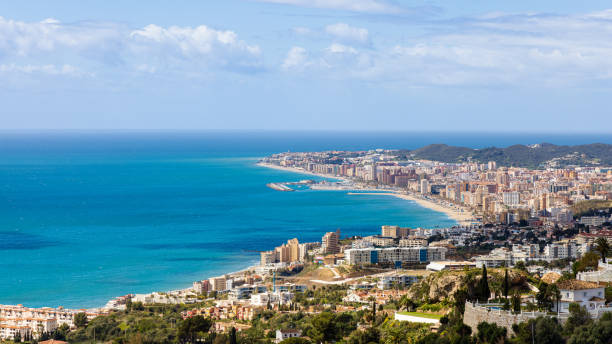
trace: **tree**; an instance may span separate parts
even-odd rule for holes
[[[472,336],[471,338],[472,331],[470,327],[466,325],[462,322],[458,322],[448,330],[448,342],[455,344],[469,344],[473,343]],[[441,339],[443,340],[446,338],[442,337]]]
[[[608,344],[612,343],[612,313],[605,313],[598,321],[592,324],[588,324],[579,327],[571,331],[571,335],[567,343],[570,344],[590,344],[595,343]]]
[[[288,338],[280,342],[280,344],[312,344],[310,343],[312,342],[305,338],[295,337],[291,337],[293,338]]]
[[[567,320],[565,324],[565,332],[569,334],[573,333],[575,329],[581,326],[588,325],[591,323],[591,319],[589,313],[585,307],[580,305],[576,303],[571,303],[569,306],[569,311],[570,315]]]
[[[479,301],[483,302],[487,302],[491,294],[488,282],[488,279],[486,265],[483,265],[482,276],[480,280],[477,288],[478,292],[477,291]]]
[[[600,237],[596,239],[595,244],[595,250],[599,252],[603,263],[606,263],[606,258],[609,253],[610,249],[610,246],[607,239],[604,237]]]
[[[208,332],[213,323],[209,318],[205,318],[199,315],[197,316],[191,317],[184,320],[179,324],[177,335],[180,343],[195,343],[203,334]]]
[[[514,324],[512,327],[516,337],[514,341],[517,343],[522,343],[526,344],[530,343],[547,344],[559,344],[564,342],[561,332],[562,329],[555,318],[547,317],[537,317],[539,318],[529,320],[529,321],[518,324]]]
[[[526,271],[526,267],[524,262],[523,261],[519,261],[515,264],[515,268],[522,271]]]
[[[461,288],[456,291],[453,296],[454,302],[454,306],[462,316],[465,310],[465,304],[468,299],[469,294],[467,290],[465,288]]]
[[[81,313],[77,313],[74,317],[74,325],[78,328],[82,328],[86,326],[88,322],[88,319],[86,313],[82,313],[81,311]]]
[[[540,282],[538,286],[538,290],[539,290],[536,295],[536,300],[539,308],[541,309],[550,310],[552,306],[552,300],[549,293],[548,292],[548,286],[545,282]]]
[[[405,309],[408,311],[413,311],[415,307],[416,309],[417,304],[410,298],[406,295],[404,295],[400,298],[399,303],[399,305],[401,309]]]
[[[506,339],[507,329],[503,327],[501,327],[494,323],[480,322],[477,327],[478,332],[476,336],[476,340],[478,344],[495,343],[504,343]]]
[[[373,297],[371,295],[369,299],[372,303],[372,323],[374,323],[376,319],[376,299]]]
[[[329,312],[323,312],[316,315],[312,318],[310,323],[311,327],[307,330],[307,334],[314,342],[319,343],[325,343],[335,341],[341,335],[337,329],[336,319],[334,314]]]
[[[503,307],[502,305],[503,310],[507,310],[507,311],[511,309],[509,300],[506,298],[504,298],[503,301]]]
[[[505,274],[503,282],[503,294],[506,299],[508,298],[509,292],[509,282],[508,271],[509,270],[505,269]]]
[[[515,292],[512,297],[512,310],[516,313],[520,313],[521,311],[521,298],[519,293],[517,292]]]
[[[552,284],[547,287],[547,294],[549,295],[550,299],[555,301],[556,303],[556,307],[558,313],[559,311],[559,303],[561,299],[562,295],[559,289],[556,284]]]
[[[596,270],[598,266],[598,262],[600,257],[594,252],[588,252],[583,255],[581,259],[577,261],[572,265],[572,269],[574,273],[590,270]]]
[[[414,343],[419,339],[425,337],[430,331],[427,325],[407,322],[393,321],[388,321],[381,327],[381,337],[379,343],[388,344],[395,344]]]
[[[236,332],[236,328],[234,327],[232,327],[230,331],[229,338],[229,344],[237,344]]]
[[[227,344],[229,340],[227,335],[223,333],[219,333],[221,334],[215,334],[212,341],[212,344]]]
[[[21,333],[20,331],[16,331],[15,335],[14,336],[13,341],[16,343],[20,343],[22,339],[21,337]]]
[[[380,331],[374,327],[370,327],[364,330],[356,330],[352,332],[347,340],[347,344],[359,344],[380,343]]]

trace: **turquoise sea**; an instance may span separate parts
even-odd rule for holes
[[[35,306],[98,307],[114,296],[188,287],[192,281],[243,268],[257,261],[259,254],[249,251],[270,249],[293,237],[303,241],[317,241],[325,232],[340,228],[343,235],[362,235],[378,233],[382,224],[393,224],[416,227],[450,226],[455,223],[444,215],[420,207],[412,202],[385,196],[351,196],[339,191],[303,191],[288,193],[275,191],[266,187],[267,182],[298,181],[306,176],[255,166],[258,157],[281,151],[314,151],[328,149],[414,148],[433,142],[479,147],[517,143],[538,143],[530,135],[465,135],[397,133],[203,132],[178,133],[126,132],[65,132],[43,133],[0,133],[0,303]],[[592,136],[553,136],[547,141],[555,143],[586,143],[595,140]],[[602,135],[598,142],[612,142],[610,136]]]

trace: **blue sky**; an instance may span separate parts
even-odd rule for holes
[[[467,1],[313,0],[132,1],[13,1],[0,4],[0,129],[252,129],[500,131],[557,132],[611,132],[612,112],[608,103],[612,95],[612,7],[608,1]]]

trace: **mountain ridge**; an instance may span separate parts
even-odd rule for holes
[[[477,149],[443,144],[432,144],[413,150],[400,151],[406,158],[430,160],[452,163],[466,162],[470,161],[484,163],[495,161],[498,166],[537,168],[576,166],[612,166],[612,144],[597,143],[571,146],[567,145],[557,145],[545,142],[540,144],[528,145],[516,144],[504,148],[494,147],[489,147]]]

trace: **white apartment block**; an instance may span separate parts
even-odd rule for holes
[[[282,305],[289,304],[293,300],[294,294],[290,292],[265,292],[267,293],[252,294],[251,297],[250,302],[252,306],[265,306],[269,303],[272,305],[278,304]]]
[[[496,267],[505,266],[509,267],[514,264],[513,259],[513,252],[505,248],[496,248],[486,255],[479,256],[473,259],[476,263],[476,266],[480,268],[484,266],[488,268],[492,268]]]
[[[510,206],[515,206],[520,204],[520,193],[518,192],[514,191],[512,192],[503,192],[502,195],[503,203]]]
[[[395,242],[394,238],[390,237],[372,236],[368,236],[361,239],[364,241],[372,243],[374,246],[379,247],[389,247],[394,246]]]
[[[424,179],[423,178],[420,182],[420,193],[422,194],[426,194],[430,193],[430,189],[428,180]]]
[[[399,246],[402,247],[426,247],[428,246],[428,242],[426,238],[420,238],[414,237],[412,238],[408,238],[400,239],[399,242]]]
[[[605,222],[610,220],[606,218],[598,216],[585,216],[581,217],[579,222],[584,225],[591,226],[600,226]]]
[[[382,276],[377,284],[377,288],[382,290],[389,289],[394,288],[392,287],[398,286],[407,287],[417,282],[419,277],[411,275],[393,275],[391,276]]]
[[[445,247],[391,247],[389,248],[378,248],[350,249],[345,251],[345,262],[350,265],[358,265],[384,263],[393,263],[397,265],[401,265],[401,263],[422,263],[426,262],[444,260],[447,250]]]
[[[578,245],[573,241],[568,241],[564,242],[557,242],[547,245],[544,250],[544,257],[549,260],[563,259],[570,258],[579,258],[579,254]]]
[[[30,308],[19,305],[14,306],[10,305],[0,305],[0,339],[13,339],[18,332],[23,339],[27,334],[33,337],[37,337],[43,332],[50,332],[56,329],[61,325],[66,324],[72,328],[73,324],[74,315],[80,312],[86,312],[83,310],[71,310],[60,308]],[[89,319],[99,315],[95,313],[86,313]]]

